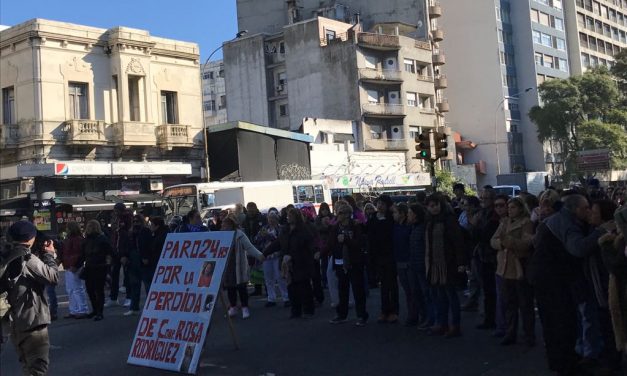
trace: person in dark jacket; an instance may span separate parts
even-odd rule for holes
[[[500,217],[495,211],[494,202],[496,197],[496,193],[494,189],[490,187],[485,187],[480,195],[481,205],[482,209],[476,214],[470,222],[472,226],[472,231],[474,239],[477,244],[473,255],[477,260],[483,293],[484,305],[484,317],[483,322],[475,327],[478,329],[487,330],[496,328],[496,313],[497,297],[496,274],[496,250],[492,248],[490,243],[492,237],[500,225]],[[506,205],[507,199],[502,202],[504,212],[506,213]]]
[[[399,282],[403,289],[406,298],[408,315],[404,326],[417,326],[419,321],[418,302],[422,297],[418,280],[413,274],[414,269],[410,267],[410,238],[412,230],[412,226],[408,220],[409,207],[403,202],[393,206],[392,210],[395,223],[393,231],[393,249],[397,270]]]
[[[396,265],[393,252],[392,245],[394,221],[391,210],[393,203],[390,197],[386,195],[381,195],[378,199],[376,204],[377,210],[376,215],[369,220],[367,225],[367,229],[369,241],[369,249],[370,255],[377,270],[377,275],[380,280],[381,292],[381,314],[378,319],[379,323],[395,323],[398,321],[399,303],[399,296]]]
[[[142,254],[146,255],[150,253],[152,244],[152,236],[150,231],[145,225],[145,220],[144,216],[140,214],[136,214],[133,218],[133,223],[130,239],[130,245],[128,253],[122,255],[122,262],[127,268],[129,276],[131,303],[129,310],[123,315],[127,316],[136,315],[139,313],[139,303],[141,295],[142,276],[141,270],[142,260]],[[146,291],[148,294],[148,286],[146,286]]]
[[[105,307],[110,307],[118,305],[119,283],[121,270],[124,271],[123,284],[126,290],[126,298],[122,305],[126,307],[130,306],[130,299],[128,299],[130,288],[127,268],[122,266],[121,259],[122,255],[127,253],[130,245],[130,241],[129,234],[132,223],[132,214],[123,203],[116,203],[112,215],[112,219],[110,235],[110,239],[112,247],[112,262],[110,267],[111,287],[109,301],[105,302]]]
[[[425,238],[426,226],[426,213],[424,207],[419,204],[413,204],[409,206],[408,217],[408,221],[411,226],[409,253],[409,271],[410,283],[418,285],[420,291],[416,293],[417,300],[416,302],[419,321],[418,330],[426,330],[434,325],[436,317],[435,305],[430,286],[426,279],[426,266],[425,262],[426,254],[426,242]]]
[[[156,270],[166,238],[169,232],[169,229],[162,217],[152,217],[150,221],[151,223],[152,240],[150,248],[142,248],[143,252],[141,255],[142,260],[141,275],[147,294],[150,289],[152,280]]]
[[[325,201],[320,206],[315,222],[316,229],[318,233],[318,248],[320,253],[320,257],[322,274],[322,284],[326,289],[328,286],[328,279],[327,275],[329,272],[329,259],[328,240],[330,225],[334,218],[329,206]]]
[[[0,292],[8,292],[7,298],[10,308],[9,314],[12,321],[11,328],[11,336],[21,363],[24,375],[47,375],[49,363],[49,347],[48,326],[51,322],[49,310],[44,291],[46,285],[56,285],[58,281],[58,269],[54,257],[54,247],[50,244],[46,245],[38,257],[31,253],[31,249],[35,241],[37,230],[33,224],[27,221],[18,221],[9,228],[8,233],[11,243],[6,245],[1,251],[5,257],[12,253],[12,258],[0,280]]]
[[[82,266],[79,262],[81,258],[82,244],[84,240],[78,222],[70,222],[67,227],[68,229],[68,235],[63,244],[62,251],[59,256],[65,271],[65,279],[66,291],[69,299],[69,314],[64,318],[71,318],[82,319],[88,316],[88,311],[87,298],[84,281],[80,277]]]
[[[250,240],[254,239],[262,228],[267,224],[267,219],[259,210],[257,204],[254,202],[248,202],[246,206],[246,213],[241,225],[241,229]],[[258,281],[254,281],[254,290],[251,296],[258,296],[262,295],[262,284]],[[259,270],[262,267],[256,265],[256,261],[254,257],[248,257],[248,262],[251,269]]]
[[[203,224],[201,216],[197,209],[191,209],[186,215],[183,219],[183,221],[175,232],[181,233],[190,232],[206,232],[210,230]]]
[[[432,288],[433,295],[436,301],[436,324],[430,331],[430,335],[444,335],[449,338],[461,336],[460,318],[460,304],[456,288],[465,272],[466,263],[462,235],[457,219],[443,197],[438,194],[433,194],[427,198],[426,202],[429,215],[426,231],[426,266],[427,278]],[[449,321],[449,311],[452,313]]]
[[[362,234],[361,225],[352,220],[353,210],[350,206],[344,205],[338,211],[337,224],[331,227],[329,231],[328,244],[329,250],[332,255],[333,266],[337,276],[338,282],[339,302],[336,308],[336,317],[329,322],[335,324],[346,322],[348,313],[349,293],[351,286],[352,288],[358,320],[356,326],[365,326],[369,316],[366,309],[366,297],[364,271],[365,257],[362,246]]]
[[[93,317],[94,321],[99,321],[103,319],[103,312],[105,296],[104,286],[108,269],[112,256],[112,247],[108,239],[102,232],[100,224],[97,220],[91,220],[87,222],[85,229],[85,238],[81,248],[81,258],[79,263],[83,264],[86,288],[92,307],[92,311],[88,317]]]
[[[562,198],[563,206],[560,211],[539,224],[533,240],[534,250],[529,266],[529,278],[534,287],[535,295],[542,326],[548,364],[550,369],[562,374],[573,374],[577,371],[579,357],[575,350],[577,339],[577,304],[586,290],[581,258],[590,254],[596,249],[598,240],[605,231],[600,227],[590,232],[586,229],[585,223],[589,216],[590,208],[586,198],[576,193]]]
[[[281,230],[279,238],[274,242],[265,250],[265,254],[270,254],[279,251],[282,262],[282,273],[287,277],[288,283],[288,293],[291,304],[291,318],[299,318],[303,316],[310,317],[314,314],[314,302],[311,281],[314,271],[314,255],[313,238],[310,232],[305,226],[304,220],[301,212],[297,208],[292,208],[287,211],[287,218],[288,224],[285,228]]]

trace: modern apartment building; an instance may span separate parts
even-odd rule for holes
[[[464,163],[477,163],[485,167],[484,173],[478,177],[478,185],[496,183],[496,175],[513,172],[528,171],[544,171],[552,160],[545,152],[545,146],[537,140],[537,128],[527,115],[531,107],[539,103],[537,86],[546,79],[569,77],[569,67],[564,12],[561,0],[477,0],[473,1],[439,0],[446,15],[441,22],[442,29],[446,30],[446,39],[442,42],[447,54],[447,64],[442,70],[450,80],[446,93],[451,109],[446,119],[450,127],[475,144],[475,148],[466,152]]]
[[[226,89],[225,84],[225,73],[224,64],[222,60],[208,62],[202,69],[201,75],[202,77],[203,101],[203,109],[205,125],[208,126],[227,122]]]
[[[446,59],[439,46],[445,34],[436,24],[443,11],[435,2],[430,7],[426,1],[400,1],[394,9],[381,2],[367,1],[299,1],[238,1],[239,30],[248,29],[247,36],[224,45],[224,56],[229,120],[244,120],[275,128],[297,130],[306,118],[319,118],[354,121],[356,151],[404,153],[408,171],[419,171],[422,165],[415,159],[414,136],[421,130],[443,125],[443,114],[450,110],[441,92],[447,85],[447,79],[439,72]]]
[[[569,54],[572,74],[581,74],[589,67],[604,66],[611,67],[614,61],[613,56],[622,49],[627,48],[627,0],[569,0],[564,2]]]
[[[157,191],[168,185],[201,178],[201,165],[204,160],[199,68],[199,50],[196,44],[151,36],[148,31],[123,27],[105,29],[40,19],[33,19],[0,32],[0,84],[2,103],[0,110],[0,178],[2,199],[24,196],[38,200],[72,196],[103,196]]]

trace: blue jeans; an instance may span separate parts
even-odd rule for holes
[[[436,303],[436,326],[446,327],[450,326],[460,328],[461,314],[460,304],[456,289],[454,285],[438,285],[432,286],[432,290]],[[449,322],[449,310],[451,314],[451,319]]]
[[[56,286],[52,285],[46,285],[46,292],[48,297],[48,301],[49,311],[52,316],[56,316],[57,315],[58,307],[58,303],[56,291]]]
[[[417,323],[421,315],[421,310],[424,306],[424,301],[421,287],[420,286],[419,277],[416,268],[411,267],[408,263],[397,263],[397,271],[400,284],[404,291],[406,297],[408,314],[407,321]]]
[[[139,308],[141,293],[141,289],[142,279],[141,270],[139,266],[132,265],[126,269],[125,274],[128,274],[130,291],[130,297],[131,301],[130,310],[135,311],[139,311],[140,307]],[[129,293],[127,290],[127,297]]]
[[[603,340],[601,335],[598,311],[597,305],[593,302],[586,301],[577,305],[578,327],[578,335],[575,351],[581,356],[586,358],[597,359],[599,356],[603,348]]]
[[[419,271],[417,274],[420,287],[422,291],[423,301],[423,307],[418,308],[421,311],[422,319],[427,321],[427,325],[433,325],[436,321],[436,306],[435,299],[433,294],[433,290],[429,283],[427,282],[425,273]]]

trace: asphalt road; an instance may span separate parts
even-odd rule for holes
[[[351,322],[339,325],[330,325],[327,321],[334,316],[334,311],[326,305],[318,309],[313,319],[289,320],[289,309],[281,307],[265,308],[263,300],[252,298],[251,303],[251,318],[247,320],[235,319],[234,323],[240,349],[235,351],[222,306],[215,312],[205,351],[200,362],[199,375],[274,375],[279,376],[290,375],[438,375],[473,376],[486,375],[531,376],[551,375],[546,369],[541,341],[530,351],[521,344],[504,348],[488,333],[473,328],[480,319],[478,313],[463,313],[463,337],[454,339],[434,338],[399,324],[378,324],[372,321],[365,327],[357,327]],[[116,375],[173,375],[171,372],[127,365],[126,361],[139,317],[123,317],[124,307],[106,308],[104,321],[60,319],[51,325],[51,365],[49,375],[111,376]],[[20,367],[13,348],[10,344],[0,356],[0,376],[20,375]],[[377,317],[378,290],[371,290],[368,306],[371,317]],[[59,290],[61,317],[67,313],[67,298]],[[405,316],[402,308],[401,319]]]

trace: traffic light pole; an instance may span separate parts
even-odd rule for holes
[[[431,182],[432,188],[434,193],[437,192],[437,181],[435,171],[435,165],[436,161],[434,160],[430,160],[430,172]]]

